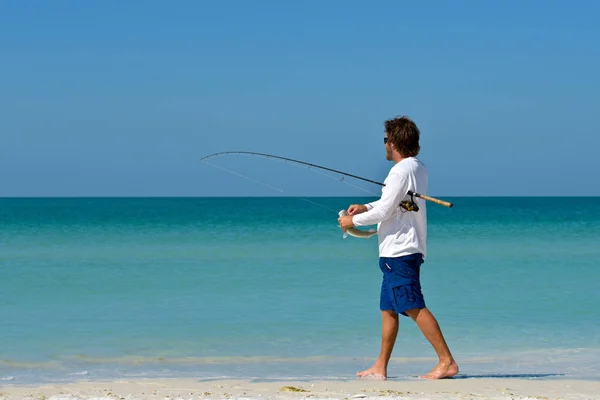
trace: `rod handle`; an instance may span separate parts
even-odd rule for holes
[[[453,204],[449,202],[435,198],[410,191],[409,190],[407,194],[412,195],[423,199],[449,208],[453,207]]]

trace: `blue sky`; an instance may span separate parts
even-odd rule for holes
[[[383,120],[398,115],[409,115],[422,129],[422,159],[430,170],[430,196],[497,196],[600,195],[599,121],[600,97],[600,1],[458,1],[402,2],[314,1],[292,2],[264,1],[24,2],[0,2],[0,196],[296,196],[361,195],[366,193],[305,169],[273,161],[241,156],[227,156],[210,159],[214,163],[280,189],[281,193],[199,162],[200,157],[219,151],[238,150],[265,152],[315,163],[382,181],[391,165],[384,157]],[[368,184],[359,186],[376,195],[381,188]]]

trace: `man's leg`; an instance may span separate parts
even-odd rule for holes
[[[428,374],[421,376],[421,378],[432,379],[438,379],[451,377],[455,375],[459,372],[458,366],[450,352],[437,321],[431,312],[426,308],[407,310],[406,314],[410,316],[416,323],[424,335],[433,347],[437,354],[439,359],[438,365]]]
[[[382,320],[382,337],[380,354],[374,365],[369,369],[357,373],[357,376],[362,377],[373,377],[379,379],[387,379],[387,367],[393,350],[397,335],[399,325],[398,314],[390,310],[381,310]]]

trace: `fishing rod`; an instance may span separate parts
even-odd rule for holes
[[[262,156],[268,158],[274,158],[292,162],[304,165],[321,169],[340,174],[364,181],[383,186],[385,185],[383,183],[372,180],[351,174],[341,171],[329,168],[306,162],[289,158],[268,154],[255,152],[245,151],[226,151],[212,154],[204,157],[199,160],[202,161],[211,157],[222,155],[231,154],[240,154],[255,155]]]
[[[203,161],[209,158],[229,154],[242,154],[256,156],[261,156],[267,158],[272,158],[316,168],[336,173],[381,186],[385,186],[384,183],[376,181],[338,170],[303,161],[285,157],[270,154],[247,151],[225,151],[211,154],[201,158],[200,161]],[[409,190],[407,194],[413,197],[417,197],[449,208],[454,207],[452,203],[429,196],[417,193]],[[403,207],[410,211],[418,211],[418,206],[413,202],[403,202],[404,206]]]

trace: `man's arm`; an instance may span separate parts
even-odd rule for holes
[[[390,217],[394,212],[407,193],[408,189],[408,181],[406,175],[395,174],[391,174],[386,181],[385,185],[382,190],[382,195],[380,200],[368,204],[373,206],[366,212],[353,216],[352,219],[354,226],[364,226],[376,224]]]
[[[375,207],[379,204],[380,200],[378,200],[368,203],[365,204],[365,205],[367,208],[367,210],[370,210]]]

